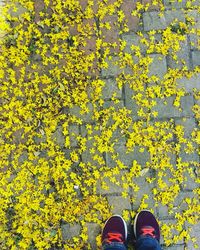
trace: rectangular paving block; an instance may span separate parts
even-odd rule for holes
[[[124,49],[124,52],[132,54],[133,52],[133,50],[131,50],[131,46],[133,45],[138,47],[141,53],[145,53],[147,48],[147,44],[146,46],[143,42],[142,44],[141,41],[142,37],[141,37],[134,32],[130,32],[129,34],[123,34],[122,36],[122,40],[125,41],[126,41],[126,45]],[[148,39],[147,38],[149,37],[145,34],[143,34],[144,38]]]
[[[180,42],[179,41],[180,47],[179,51],[176,52],[177,58],[176,60],[173,59],[170,53],[167,57],[168,64],[168,67],[177,69],[176,68],[180,69],[184,67],[185,65],[189,70],[190,66],[190,52],[187,40],[187,38],[185,35],[185,40]]]
[[[78,144],[77,136],[79,135],[79,126],[77,125],[70,125],[69,128],[70,145],[72,147],[76,147]]]
[[[200,249],[200,238],[199,236],[200,222],[198,221],[197,220],[195,225],[192,225],[186,224],[186,228],[191,228],[191,230],[190,235],[192,239],[194,237],[196,240],[195,244],[194,242],[193,244],[192,240],[188,240],[190,241],[186,243],[187,248],[188,250],[193,249],[191,250],[196,249]],[[196,247],[193,246],[196,245]]]
[[[91,123],[93,121],[93,117],[92,117],[94,113],[93,112],[93,107],[92,103],[88,103],[87,105],[88,111],[87,113],[83,113],[80,111],[82,111],[80,107],[78,105],[74,105],[73,107],[69,109],[69,113],[72,115],[73,115],[79,119],[80,119],[84,122],[87,123]]]
[[[148,195],[148,197],[149,198],[145,199],[145,203],[149,204],[147,209],[152,209],[154,212],[154,214],[157,214],[157,211],[155,206],[155,202],[153,198],[152,189],[154,188],[154,184],[152,183],[148,183],[146,180],[147,177],[152,177],[150,172],[147,172],[144,176],[136,177],[133,178],[132,182],[135,184],[139,187],[139,189],[136,193],[133,189],[131,192],[132,196],[133,196],[134,200],[132,204],[132,206],[135,211],[138,210],[139,207],[141,203],[141,201],[144,195]]]
[[[176,19],[179,21],[185,22],[184,12],[181,10],[166,10],[163,16],[159,16],[159,12],[154,11],[150,12],[144,12],[143,15],[144,30],[146,31],[155,30],[165,29],[166,28]]]
[[[61,229],[62,237],[63,241],[66,241],[71,239],[76,236],[79,236],[81,228],[82,227],[78,224],[71,225],[69,224],[63,224],[61,225]]]
[[[101,75],[102,77],[107,78],[111,77],[115,77],[121,73],[122,71],[122,69],[120,69],[120,65],[118,64],[119,60],[119,57],[117,56],[113,56],[111,60],[107,58],[106,57],[105,61],[107,65],[106,67],[102,68]]]
[[[122,170],[118,175],[114,175],[116,176],[116,180],[119,181],[119,185],[112,182],[109,177],[106,177],[98,181],[97,188],[97,194],[105,195],[106,194],[112,194],[119,195],[124,191],[122,185],[122,176],[124,176],[127,172],[126,170]],[[103,186],[107,185],[106,186],[106,187]]]
[[[111,210],[113,214],[118,214],[122,216],[123,209],[124,210],[131,210],[131,206],[130,197],[125,198],[121,196],[107,196],[108,201],[110,205],[111,207],[112,205],[112,209]]]
[[[164,0],[163,2],[165,6],[166,9],[179,9],[184,8],[186,4],[186,0],[180,0],[182,1],[178,0]]]
[[[122,141],[120,144],[120,142],[114,146],[115,151],[118,155],[117,159],[124,163],[123,164],[129,168],[131,167],[134,160],[135,160],[140,164],[142,168],[145,168],[148,161],[150,161],[150,156],[148,151],[146,150],[143,151],[145,152],[140,152],[140,147],[138,146],[135,147],[134,150],[135,151],[127,152],[127,149],[124,143]],[[110,153],[106,153],[106,160],[107,164],[109,167],[113,167],[117,165],[116,164],[115,160],[112,159],[112,154]]]
[[[182,144],[181,147],[181,148],[180,152],[179,157],[181,157],[182,161],[185,162],[191,163],[194,162],[199,162],[198,147],[199,146],[194,143],[192,143],[192,145],[194,149],[192,152],[187,152],[187,145]]]
[[[91,247],[91,249],[97,249],[96,238],[101,232],[101,228],[98,224],[94,223],[86,223],[86,225],[88,232],[88,241]]]
[[[64,147],[65,143],[65,137],[63,133],[63,129],[62,126],[58,126],[56,130],[52,135],[52,139],[56,141],[56,142],[60,147]]]
[[[105,86],[103,87],[102,94],[103,99],[108,99],[112,98],[113,95],[115,95],[115,98],[122,98],[122,89],[119,89],[118,84],[117,86],[117,82],[115,78],[109,78],[104,80],[105,82]]]
[[[194,74],[192,77],[188,78],[184,77],[180,79],[177,80],[177,87],[180,88],[184,88],[186,92],[191,93],[193,92],[193,88],[194,89],[200,90],[200,73],[196,73],[198,74]]]
[[[129,29],[129,31],[135,31],[140,30],[142,25],[140,21],[140,18],[138,17],[132,16],[131,13],[136,7],[136,2],[131,0],[123,0],[121,5],[120,8],[123,12],[125,16],[125,20],[126,20],[125,22],[127,25]]]
[[[185,118],[185,117],[183,118],[176,118],[175,121],[175,125],[179,125],[183,126],[184,132],[184,137],[187,138],[191,138],[191,134],[196,127],[197,127],[195,119],[193,117],[189,118]]]
[[[104,155],[99,152],[97,152],[94,138],[91,139],[86,141],[86,150],[83,151],[81,155],[82,159],[83,162],[89,166],[90,165],[94,166],[98,168],[100,168],[101,165],[106,165],[105,160],[103,156]],[[98,154],[98,158],[96,157]],[[95,153],[92,152],[95,151]]]
[[[162,244],[164,248],[165,243],[162,233],[162,226],[163,224],[170,225],[174,225],[175,227],[176,223],[176,220],[174,219],[169,219],[165,220],[160,220],[161,230],[161,236],[160,240],[161,246]],[[178,231],[174,228],[176,227],[172,228],[171,233],[172,233],[172,237],[176,235],[179,235]],[[179,240],[178,242],[174,242],[175,244],[180,245],[184,244],[183,240]],[[170,235],[167,239],[171,239]]]
[[[200,36],[196,34],[189,34],[188,36],[189,38],[190,46],[192,50],[199,50],[200,48]]]
[[[155,75],[156,76],[160,78],[158,79],[162,79],[167,72],[167,68],[166,57],[160,54],[151,54],[150,56],[153,60],[154,61],[150,64],[149,69],[149,76]]]
[[[193,96],[187,95],[189,96],[183,96],[181,99],[181,107],[182,111],[181,111],[176,107],[173,104],[175,97],[173,96],[163,99],[156,98],[157,103],[152,109],[152,111],[154,111],[158,112],[158,114],[157,118],[171,118],[188,116],[188,117],[192,116],[192,108],[194,104]]]
[[[199,177],[197,176],[195,172],[196,170],[196,168],[194,167],[189,167],[191,168],[191,172],[193,173],[185,172],[184,174],[185,180],[182,184],[182,189],[187,191],[190,190],[192,191],[200,186],[198,182],[199,181]]]
[[[166,205],[159,204],[157,210],[158,208],[158,214],[160,219],[169,218],[174,218],[174,217],[176,213],[180,213],[186,209],[188,208],[188,206],[186,202],[183,200],[186,198],[190,198],[194,197],[194,195],[192,191],[186,191],[182,192],[182,190],[178,195],[173,203],[173,208],[171,209]]]
[[[181,116],[183,116],[192,117],[193,115],[192,110],[194,103],[194,99],[192,95],[189,95],[181,97],[181,110],[182,108]]]
[[[193,67],[200,66],[200,51],[192,51],[192,61]]]
[[[133,97],[136,93],[130,88],[128,84],[125,84],[124,86],[125,106],[127,109],[131,110],[131,116],[133,120],[138,120],[139,118],[138,114],[137,112],[139,111],[139,107],[136,102],[133,98]]]

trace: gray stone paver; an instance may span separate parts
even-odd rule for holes
[[[190,69],[190,52],[187,39],[187,36],[185,36],[185,40],[180,42],[179,41],[180,47],[180,48],[178,52],[176,53],[177,57],[176,62],[169,54],[168,59],[168,66],[171,68],[176,68],[180,69],[185,66],[189,69]]]
[[[178,9],[180,9],[184,7],[185,7],[186,4],[186,0],[179,1],[177,0],[172,0],[174,1],[170,0],[164,0],[163,2],[167,10],[168,9],[175,9],[173,8]]]
[[[191,93],[193,92],[193,88],[194,89],[200,90],[200,73],[198,73],[189,78],[185,77],[181,78],[177,80],[177,87],[179,88],[183,88],[187,91],[185,92]]]
[[[175,125],[179,125],[183,126],[184,132],[184,137],[189,138],[191,138],[191,134],[196,127],[197,126],[194,118],[182,118],[178,119],[178,117],[175,121]]]
[[[161,235],[160,242],[163,246],[164,243],[164,239],[162,235],[162,224],[173,225],[175,226],[176,224],[176,220],[172,219],[167,219],[165,220],[160,220],[161,228]],[[171,235],[172,237],[169,236],[169,238],[171,238],[175,235],[178,235],[178,233],[176,229],[174,228],[172,228],[171,231],[172,235]],[[184,244],[183,240],[179,240],[179,241],[174,244]]]
[[[113,183],[114,182],[110,182],[112,181],[107,177],[104,178],[103,183],[102,180],[99,180],[97,186],[97,193],[102,195],[111,194],[119,195],[120,197],[120,195],[123,191],[124,190],[122,186],[123,185],[120,185],[121,182],[122,184],[121,178],[122,180],[122,176],[126,176],[125,175],[128,171],[123,170],[123,171],[119,172],[121,173],[116,176],[116,179],[119,183],[118,185]],[[104,182],[106,186],[104,189]]]
[[[143,16],[144,28],[145,31],[154,30],[165,29],[169,25],[176,19],[179,21],[185,22],[185,19],[184,14],[182,10],[169,10],[165,11],[163,16],[159,16],[159,12],[154,11],[150,12],[144,12]]]
[[[190,232],[191,237],[195,237],[196,239],[195,245],[196,244],[197,244],[197,248],[196,249],[199,249],[200,245],[200,239],[199,234],[200,222],[199,222],[195,225],[191,225],[189,226],[187,223],[186,228],[188,227],[191,227],[191,234]],[[190,241],[186,243],[186,244],[189,250],[190,249],[195,249],[194,247],[194,243],[190,240]]]
[[[93,248],[91,249],[95,249],[97,248],[96,243],[96,236],[100,234],[101,233],[101,229],[100,226],[94,223],[86,223],[86,226],[88,230],[88,241],[90,245]]]
[[[71,239],[72,237],[77,236],[80,234],[81,226],[78,224],[71,225],[69,224],[63,224],[61,227],[62,237],[64,241],[67,240]]]
[[[112,60],[107,59],[105,60],[107,64],[107,68],[103,68],[101,73],[102,77],[103,77],[107,78],[113,76],[111,77],[116,77],[121,71],[122,73],[122,68],[121,70],[119,64],[118,66],[119,57],[117,56],[113,56]]]
[[[140,164],[142,168],[145,168],[146,164],[150,159],[149,153],[145,150],[142,152],[139,151],[140,147],[137,146],[135,147],[133,152],[127,152],[127,149],[123,143],[119,144],[116,144],[114,148],[115,148],[115,152],[119,154],[118,159],[120,159],[129,169],[132,165],[134,159],[135,160]],[[107,163],[109,167],[114,167],[116,164],[114,160],[112,159],[112,155],[109,153],[108,152],[106,156],[107,158]]]
[[[150,64],[149,69],[149,76],[155,75],[156,76],[160,78],[158,79],[163,79],[164,76],[167,72],[167,66],[166,57],[160,54],[153,54],[149,56],[153,59],[153,62]]]
[[[131,208],[130,197],[124,198],[120,196],[108,196],[107,198],[109,203],[112,208],[111,210],[113,214],[118,214],[122,215],[123,210],[131,210]]]
[[[124,91],[125,89],[125,107],[129,109],[130,111],[131,109],[131,116],[133,120],[138,120],[139,118],[139,117],[137,112],[139,111],[139,107],[135,100],[132,98],[134,95],[134,91],[127,85],[129,84],[125,84]]]
[[[106,99],[112,98],[113,94],[115,94],[115,98],[121,98],[122,96],[122,89],[119,89],[117,85],[116,79],[111,78],[103,80],[105,81],[105,85],[103,89],[102,94],[103,98]]]
[[[193,67],[200,66],[200,51],[192,51],[192,59]]]
[[[180,107],[181,106],[182,111],[177,107],[173,105],[175,98],[175,96],[167,97],[169,98],[161,99],[157,98],[156,101],[157,101],[157,105],[152,108],[152,111],[154,111],[158,112],[158,114],[157,118],[174,118],[179,117],[177,118],[184,117],[190,117],[192,114],[192,108],[194,104],[193,96],[189,95],[182,97],[180,103],[181,103]]]

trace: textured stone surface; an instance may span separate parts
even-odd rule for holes
[[[191,237],[195,237],[196,239],[196,243],[198,246],[196,249],[199,249],[200,247],[200,239],[199,234],[200,222],[195,225],[191,225],[189,226],[187,223],[186,227],[187,227],[191,227],[191,234],[190,232]],[[186,244],[188,248],[189,249],[195,249],[194,246],[194,243],[191,241],[190,241]]]
[[[175,98],[174,96],[168,97],[170,98],[165,98],[165,100],[161,99],[157,99],[157,105],[152,108],[152,111],[154,111],[158,112],[158,118],[163,118],[180,117],[191,116],[192,112],[192,107],[194,104],[193,96],[188,95],[181,98],[181,107],[182,111],[173,105]]]
[[[190,168],[193,170],[191,172],[193,173],[190,174],[187,172],[184,173],[185,180],[182,185],[183,190],[189,190],[193,191],[194,189],[199,188],[199,183],[197,182],[199,179],[200,178],[196,175],[196,171],[195,167]],[[191,197],[193,196],[192,194]]]
[[[125,84],[125,105],[127,109],[131,110],[131,116],[133,120],[135,120],[139,119],[139,117],[137,113],[139,111],[139,107],[136,102],[132,97],[134,96],[134,91],[127,85],[129,84]]]
[[[119,65],[117,65],[117,64],[119,60],[120,59],[116,56],[112,56],[114,57],[110,60],[107,58],[106,57],[107,68],[103,68],[101,73],[102,77],[107,77],[114,76],[112,77],[116,76],[122,72],[122,68],[121,70]]]
[[[94,154],[92,153],[92,149],[96,148],[95,147],[95,140],[93,139],[89,140],[87,140],[86,145],[86,149],[82,154],[82,161],[87,164],[90,165],[92,164],[93,166],[100,167],[100,164],[96,158],[94,158]],[[103,161],[105,165],[106,164],[104,159],[103,155],[99,153],[99,157],[101,157],[102,161]]]
[[[193,67],[200,66],[200,51],[192,51],[192,59]],[[199,83],[200,85],[200,82]]]
[[[169,225],[176,225],[176,220],[170,219],[166,219],[168,220],[160,220],[160,225],[166,224]],[[174,228],[171,230],[173,236],[175,235],[179,235],[178,231]],[[164,239],[161,233],[160,243],[163,245],[164,243]],[[182,245],[184,243],[183,240],[178,240],[180,241],[176,243]]]
[[[187,209],[188,206],[184,200],[184,199],[189,197],[193,197],[193,195],[192,191],[186,191],[182,192],[182,190],[178,195],[173,203],[174,205],[171,211],[171,209],[166,205],[159,204],[157,210],[158,208],[158,215],[160,219],[165,219],[169,218],[173,219],[175,215],[175,213],[179,213],[186,209]]]
[[[144,12],[143,16],[144,28],[145,31],[154,30],[164,29],[174,21],[174,19],[178,19],[178,21],[186,22],[185,21],[185,19],[184,14],[182,10],[169,10],[165,11],[163,16],[159,17],[159,12],[154,11],[150,12]]]
[[[129,168],[131,167],[134,160],[136,160],[141,166],[141,167],[145,168],[146,164],[150,159],[149,151],[148,153],[145,149],[143,153],[139,151],[140,147],[137,146],[135,147],[133,152],[127,152],[127,149],[124,143],[119,143],[114,146],[115,152],[116,153],[118,154],[118,159],[120,159],[123,163],[123,164]],[[107,153],[106,156],[107,165],[110,167],[112,167],[116,166],[116,164],[112,157],[111,153]]]
[[[180,69],[185,66],[187,66],[188,70],[190,67],[190,52],[187,40],[187,36],[185,36],[185,40],[179,42],[180,46],[180,48],[178,52],[176,52],[177,58],[175,61],[169,53],[168,57],[168,66],[171,68],[176,68]]]
[[[133,183],[134,183],[140,187],[139,191],[136,194],[133,189],[131,193],[134,199],[132,206],[134,211],[138,210],[139,207],[142,199],[145,193],[146,195],[147,193],[148,197],[146,200],[145,198],[145,202],[148,203],[148,209],[152,209],[154,210],[154,214],[156,214],[156,210],[154,200],[152,196],[152,189],[154,188],[154,184],[153,183],[149,183],[146,181],[146,177],[151,177],[151,175],[149,172],[144,175],[145,176],[138,177],[134,177],[133,179]]]
[[[103,88],[102,95],[104,99],[107,99],[112,98],[113,94],[117,94],[114,96],[117,98],[121,98],[122,96],[122,90],[118,88],[116,80],[114,78],[111,78],[103,80],[105,81],[105,87]]]
[[[192,50],[196,50],[200,49],[200,37],[196,34],[190,34],[189,37],[190,45]]]
[[[197,148],[197,144],[196,146],[193,142],[192,144],[194,148],[195,149],[191,152],[188,152],[187,146],[183,144],[181,147],[181,151],[180,152],[179,157],[181,157],[182,161],[185,162],[190,162],[194,161],[198,162],[199,160],[199,158],[198,151],[194,150]]]
[[[65,135],[64,137],[62,130],[63,132],[62,127],[63,126],[58,126],[55,132],[53,133],[52,137],[53,141],[54,139],[60,147],[63,147],[65,143]]]
[[[197,74],[189,78],[184,77],[182,78],[177,80],[177,86],[180,88],[184,88],[188,93],[192,93],[194,88],[195,89],[200,90],[200,74]]]
[[[105,177],[103,180],[103,183],[104,181],[107,187],[108,185],[108,189],[104,189],[102,186],[102,180],[99,180],[97,187],[97,193],[102,194],[100,195],[107,194],[113,194],[117,195],[118,193],[118,195],[122,193],[123,191],[123,187],[120,185],[115,184],[112,182],[111,182],[109,178]],[[127,171],[121,171],[119,175],[116,176],[117,182],[118,180],[121,184],[122,175],[123,177]]]
[[[109,203],[112,208],[111,210],[113,214],[117,214],[122,215],[123,210],[131,210],[131,206],[130,199],[129,197],[125,198],[124,198],[120,196],[108,196],[107,198]]]
[[[96,249],[97,247],[96,243],[96,239],[97,235],[101,233],[101,229],[100,226],[94,223],[86,223],[86,226],[88,230],[88,241],[90,244],[92,248],[92,249]]]
[[[176,119],[175,121],[175,125],[179,125],[183,126],[184,130],[184,137],[189,138],[191,138],[191,134],[193,131],[197,126],[194,118],[179,118],[181,119]]]
[[[126,41],[126,45],[124,49],[124,52],[128,53],[133,54],[133,50],[131,50],[131,46],[134,45],[140,48],[140,52],[142,53],[146,53],[145,52],[147,48],[147,46],[145,44],[141,43],[141,40],[142,38],[134,32],[130,32],[129,34],[123,34],[122,37],[123,40]],[[147,35],[144,34],[144,37],[147,38]]]
[[[125,21],[129,29],[129,31],[136,31],[141,29],[142,28],[142,24],[140,23],[140,19],[137,17],[132,16],[131,14],[132,10],[134,10],[136,5],[136,1],[128,0],[123,0],[121,7],[121,10],[124,12],[125,16]]]
[[[79,134],[79,129],[78,125],[70,125],[69,128],[70,144],[71,147],[76,147],[78,144],[77,137]]]
[[[89,111],[86,113],[82,114],[81,112],[81,108],[79,106],[75,106],[75,105],[71,108],[69,110],[70,114],[75,116],[80,119],[84,122],[88,123],[92,122],[93,118],[92,120],[93,112],[93,107],[91,103],[87,103],[89,104],[87,106]]]
[[[149,69],[149,76],[155,75],[161,79],[162,79],[167,72],[167,67],[166,60],[165,56],[164,56],[160,54],[153,54],[150,56],[153,60],[154,61],[150,64]]]
[[[186,0],[180,0],[182,1],[174,0],[165,0],[163,1],[166,8],[167,9],[174,9],[174,8],[176,9],[180,9],[184,7],[185,7],[186,3]]]
[[[61,227],[62,237],[64,241],[67,240],[71,239],[72,237],[77,236],[80,234],[81,226],[78,224],[71,225],[69,224],[65,224],[61,225]]]

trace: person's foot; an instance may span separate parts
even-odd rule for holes
[[[109,244],[113,243],[114,242],[120,243],[124,245],[126,244],[127,236],[127,227],[126,223],[123,218],[119,215],[114,215],[107,220],[103,229],[102,236],[102,245]]]
[[[150,211],[146,210],[143,210],[137,214],[134,221],[134,228],[133,228],[136,241],[140,236],[149,236],[156,239],[159,243],[160,239],[160,231],[158,223],[155,217]]]

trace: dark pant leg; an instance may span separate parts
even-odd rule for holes
[[[101,248],[104,250],[127,250],[126,246],[123,244],[119,243],[115,242],[117,243],[106,244]]]
[[[161,250],[161,246],[160,245],[156,239],[149,237],[142,237],[137,240],[135,249],[138,250]]]

